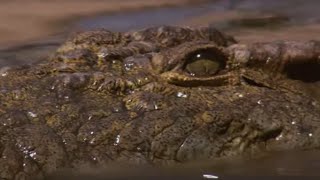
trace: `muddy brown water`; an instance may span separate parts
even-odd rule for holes
[[[201,4],[197,6],[189,7],[171,7],[134,12],[113,14],[114,15],[105,15],[91,18],[87,18],[74,23],[73,29],[87,30],[99,28],[106,28],[115,31],[126,31],[136,29],[144,28],[144,27],[168,24],[174,25],[189,18],[197,17],[210,12],[220,12],[235,11],[245,13],[252,13],[252,18],[256,18],[255,15],[265,13],[275,14],[279,17],[271,21],[266,20],[262,22],[255,24],[256,26],[261,26],[279,24],[285,26],[292,25],[296,25],[300,26],[315,23],[320,23],[320,13],[319,9],[320,5],[320,1],[316,0],[270,0],[266,1],[262,0],[213,0],[212,3],[205,4]],[[245,20],[240,19],[237,21],[226,21],[223,23],[214,24],[217,28],[225,30],[233,28],[235,24],[246,26]],[[278,21],[280,17],[280,22]]]
[[[125,12],[88,18],[77,21],[70,24],[70,31],[63,34],[59,34],[54,38],[36,42],[29,43],[19,46],[0,50],[0,67],[7,66],[11,66],[40,61],[46,58],[48,54],[52,53],[63,41],[67,34],[73,31],[88,30],[98,28],[105,28],[116,31],[124,31],[137,29],[147,27],[153,25],[172,24],[176,24],[189,18],[193,18],[207,13],[214,12],[237,11],[237,12],[252,13],[252,17],[241,18],[226,21],[222,23],[215,24],[216,27],[226,31],[234,29],[256,29],[258,32],[260,28],[280,29],[286,27],[299,27],[314,24],[320,24],[320,0],[270,0],[266,1],[262,0],[224,0],[222,1],[213,1],[212,3],[190,7],[170,8],[170,7],[134,12]],[[236,159],[217,162],[194,163],[192,165],[174,168],[170,170],[166,169],[130,168],[119,168],[113,171],[113,175],[111,177],[109,169],[101,170],[93,175],[89,173],[80,177],[83,179],[89,178],[104,179],[109,176],[109,179],[169,179],[173,178],[192,179],[255,179],[258,177],[264,179],[275,179],[300,176],[304,176],[313,177],[320,176],[320,151],[297,151],[291,152],[271,153],[258,158],[250,159]],[[62,173],[51,179],[66,179],[71,178],[72,174]],[[256,15],[264,12],[275,15],[267,17],[257,18]],[[76,179],[81,179],[78,175]]]
[[[252,179],[302,179],[318,179],[320,175],[319,169],[320,165],[319,152],[315,150],[311,151],[297,151],[279,152],[267,153],[255,158],[243,158],[243,157],[211,161],[206,161],[194,162],[187,164],[175,166],[165,167],[134,166],[119,164],[115,164],[99,169],[84,169],[80,172],[72,173],[67,170],[54,174],[47,178],[48,180],[69,179],[132,179],[136,180],[141,179],[186,179],[190,180],[195,179],[216,179],[229,180]]]

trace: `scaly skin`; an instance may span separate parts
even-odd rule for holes
[[[85,165],[101,166],[115,161],[156,165],[178,163],[194,160],[224,157],[269,150],[300,149],[318,148],[320,136],[320,108],[318,99],[314,98],[304,88],[305,84],[311,85],[320,81],[319,70],[320,41],[258,43],[250,45],[237,44],[234,39],[210,27],[197,29],[163,26],[123,34],[100,30],[87,32],[75,35],[66,42],[49,61],[43,64],[1,70],[0,85],[0,177],[8,179],[20,179],[38,176],[42,177],[61,168],[77,168]],[[299,66],[308,67],[308,72],[300,73]]]

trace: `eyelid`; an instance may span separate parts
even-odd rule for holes
[[[232,74],[228,73],[221,75],[217,76],[203,77],[195,77],[187,76],[177,72],[166,72],[161,74],[161,77],[167,81],[168,83],[180,86],[194,87],[197,86],[215,86],[226,85],[230,83],[232,81],[234,81]]]

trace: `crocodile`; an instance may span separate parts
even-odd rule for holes
[[[121,162],[159,166],[219,158],[258,154],[267,151],[299,149],[317,149],[320,144],[320,109],[319,98],[311,93],[307,87],[314,86],[318,88],[320,77],[320,41],[306,41],[302,42],[290,41],[260,42],[248,44],[241,44],[232,37],[210,26],[197,28],[169,26],[158,26],[135,31],[123,32],[112,32],[105,29],[76,33],[66,40],[49,59],[41,63],[0,69],[0,178],[5,179],[27,179],[46,176],[64,168],[76,169],[85,166],[99,167],[114,162]]]

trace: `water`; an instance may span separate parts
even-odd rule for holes
[[[179,21],[201,15],[202,14],[214,11],[224,11],[228,8],[229,4],[225,1],[218,1],[218,2],[207,4],[201,4],[197,6],[187,7],[169,7],[139,11],[136,12],[118,13],[110,15],[106,15],[90,18],[85,19],[75,23],[73,28],[80,30],[87,30],[101,28],[106,28],[113,31],[126,31],[136,29],[144,28],[150,26],[174,24],[178,23]]]
[[[157,168],[148,166],[135,166],[120,164],[113,164],[102,168],[94,169],[85,168],[72,175],[68,170],[56,173],[56,174],[48,179],[57,179],[131,179],[135,180],[146,179],[156,179],[160,180],[169,179],[186,179],[190,180],[211,179],[232,180],[245,179],[289,179],[298,179],[304,177],[315,178],[320,175],[319,169],[320,165],[320,157],[318,151],[297,151],[291,152],[290,151],[263,155],[254,159],[239,158],[214,161],[197,162],[178,166],[162,167]]]
[[[320,12],[318,9],[320,6],[320,1],[316,0],[267,0],[269,1],[261,0],[218,0],[210,3],[189,7],[170,7],[133,12],[121,13],[109,15],[104,15],[96,17],[87,18],[75,23],[73,28],[77,30],[87,30],[99,28],[106,28],[115,31],[125,31],[143,28],[150,26],[169,24],[176,24],[182,21],[209,13],[216,12],[214,13],[220,12],[235,11],[245,13],[255,13],[251,16],[255,16],[258,13],[267,13],[281,15],[287,17],[291,24],[295,24],[296,25],[301,24],[320,23]],[[225,24],[216,24],[217,27],[223,28]],[[233,28],[231,24],[228,28]]]

